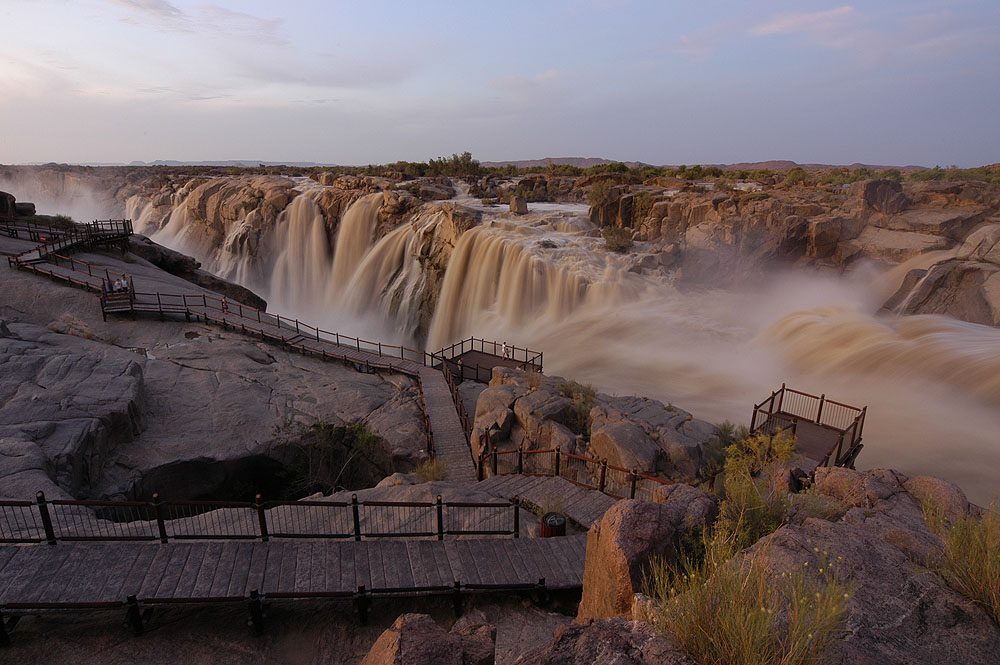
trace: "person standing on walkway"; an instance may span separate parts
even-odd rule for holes
[[[227,298],[224,296],[221,301],[221,308],[223,313],[228,313],[228,305]]]
[[[504,359],[509,359],[510,357],[510,349],[507,343],[503,341],[502,348],[502,355]]]

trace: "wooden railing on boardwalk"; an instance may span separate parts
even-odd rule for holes
[[[441,496],[430,502],[359,501],[355,493],[349,501],[263,501],[259,494],[254,502],[196,501],[165,501],[154,495],[153,501],[105,501],[47,500],[40,491],[34,501],[0,501],[0,543],[50,543],[80,541],[146,541],[207,540],[332,539],[433,538],[441,540],[448,536],[520,536],[520,503],[517,497],[507,502],[463,502],[443,501]]]
[[[431,354],[434,359],[435,366],[470,352],[474,351],[514,361],[520,369],[542,372],[543,353],[524,348],[511,345],[507,345],[507,356],[502,356],[504,343],[491,340],[472,337],[460,341]]]
[[[480,455],[477,465],[477,471],[480,481],[489,476],[517,474],[558,477],[563,478],[578,486],[596,490],[617,499],[626,498],[652,500],[656,489],[664,485],[672,485],[672,481],[640,473],[637,468],[629,469],[609,464],[606,459],[602,460],[564,452],[560,447],[542,450],[526,450],[522,448],[505,450],[490,449],[488,442],[487,449]]]
[[[820,439],[818,445],[822,446],[817,457],[818,466],[851,466],[863,447],[862,439],[867,407],[859,408],[829,399],[824,394],[818,396],[788,388],[783,383],[781,387],[760,403],[754,405],[751,426],[752,433],[758,431],[772,435],[784,430],[801,437],[804,433],[802,423],[814,426],[828,434]]]

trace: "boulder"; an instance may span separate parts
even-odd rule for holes
[[[552,645],[545,650],[519,658],[515,665],[698,665],[674,639],[656,631],[650,624],[638,621],[630,622],[620,618],[610,618],[559,627]]]
[[[827,662],[857,665],[935,665],[939,663],[1000,663],[1000,627],[974,602],[947,587],[941,579],[865,526],[844,522],[835,523],[810,517],[800,526],[787,525],[749,550],[761,558],[768,571],[775,576],[799,570],[818,570],[830,566],[835,576],[849,586],[850,594],[840,639],[835,639],[826,654]],[[871,483],[860,485],[838,482],[847,497],[878,502],[885,491]]]
[[[36,214],[36,207],[34,203],[28,202],[15,202],[15,214],[18,216],[32,216]]]
[[[906,209],[910,203],[908,197],[902,192],[902,185],[898,182],[886,179],[878,179],[859,183],[855,186],[863,206],[878,212],[889,214],[899,213]]]
[[[654,503],[625,499],[618,502],[607,511],[599,522],[595,522],[588,532],[583,592],[578,614],[579,618],[600,618],[618,616],[631,618],[633,595],[640,591],[652,557],[664,557],[672,561],[677,555],[675,544],[679,532],[694,529],[704,525],[713,514],[714,496],[690,487],[689,490],[676,490],[662,494],[662,503]]]
[[[447,632],[426,614],[403,614],[380,636],[362,661],[362,665],[493,665],[495,649],[495,630],[485,622],[485,617],[479,614],[457,622],[451,632]]]
[[[814,485],[816,493],[835,499],[848,507],[844,521],[866,529],[897,549],[915,563],[923,564],[940,553],[941,541],[926,525],[920,500],[907,490],[908,478],[895,470],[877,469],[866,473],[839,467],[821,467],[816,470]],[[946,508],[961,508],[961,500],[952,489],[926,480],[917,479],[910,485],[926,497],[939,496],[947,500]]]
[[[528,212],[528,207],[526,202],[521,196],[512,196],[510,203],[510,212],[520,215],[527,214]]]

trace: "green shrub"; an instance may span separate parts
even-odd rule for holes
[[[596,392],[590,384],[584,385],[574,381],[562,380],[557,384],[556,389],[558,393],[573,400],[573,422],[569,428],[576,434],[585,434],[589,423],[589,415],[596,397]]]
[[[731,182],[723,178],[715,179],[714,188],[717,191],[724,192],[728,192],[733,191],[734,188]]]
[[[808,173],[801,167],[794,167],[787,172],[784,182],[789,185],[800,184],[805,184],[809,178]]]
[[[948,515],[936,505],[924,504],[925,520],[929,526],[944,542],[944,551],[941,560],[930,562],[930,566],[953,588],[984,608],[996,622],[1000,624],[1000,511],[1000,505],[995,500],[980,518],[970,515],[954,516]]]
[[[422,482],[427,482],[444,480],[447,476],[447,472],[444,461],[440,459],[434,458],[425,461],[418,466],[414,472],[417,478]]]
[[[602,235],[605,240],[605,247],[607,250],[619,253],[625,253],[632,247],[633,243],[630,230],[625,228],[608,226],[602,229]]]
[[[643,220],[649,213],[653,205],[653,197],[649,192],[643,191],[637,194],[633,197],[632,214],[632,218],[633,222]]]
[[[767,192],[757,191],[759,192],[751,192],[744,195],[740,197],[740,202],[743,203],[765,200],[771,197]]]
[[[589,205],[595,208],[602,208],[612,202],[612,192],[613,184],[611,180],[603,179],[594,183],[588,193],[588,201]]]

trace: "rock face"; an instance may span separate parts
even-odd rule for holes
[[[830,565],[837,577],[852,587],[842,638],[834,642],[828,655],[829,661],[865,665],[930,664],[943,662],[1000,663],[1000,628],[980,607],[951,589],[926,566],[940,554],[941,542],[923,522],[921,501],[930,501],[954,515],[966,514],[971,508],[963,493],[952,483],[929,477],[907,477],[892,470],[876,470],[866,473],[840,468],[820,468],[816,473],[815,490],[820,496],[832,498],[850,507],[837,522],[808,517],[801,525],[787,525],[752,548],[776,576],[806,566],[814,570]]]
[[[673,640],[656,632],[648,623],[630,622],[620,618],[612,618],[561,627],[557,632],[554,641],[548,649],[522,657],[515,662],[519,665],[696,665],[695,661]]]
[[[579,618],[631,617],[634,594],[640,591],[652,557],[663,557],[671,560],[676,557],[676,541],[681,532],[699,528],[712,520],[717,512],[716,500],[712,495],[688,486],[679,485],[674,489],[661,495],[662,503],[652,503],[633,500],[621,500],[605,513],[604,517],[593,525],[588,533],[583,595],[578,614]]]
[[[30,498],[38,490],[44,490],[50,498],[64,498],[97,481],[120,446],[134,439],[143,428],[145,417],[144,373],[139,355],[72,335],[58,334],[36,326],[11,323],[10,330],[15,336],[0,337],[0,470],[0,496]]]
[[[220,278],[210,273],[200,269],[200,262],[189,256],[162,246],[142,235],[136,234],[130,240],[130,252],[148,261],[152,264],[174,275],[223,295],[232,301],[262,310],[266,310],[267,302],[247,288]]]
[[[472,440],[473,452],[477,455],[485,448],[487,431],[493,445],[501,450],[522,447],[529,450],[559,447],[564,451],[608,460],[609,464],[628,469],[638,468],[642,473],[658,473],[674,479],[695,479],[703,460],[701,446],[712,438],[715,429],[709,423],[695,419],[687,412],[651,399],[633,396],[615,397],[595,392],[591,399],[575,397],[573,390],[583,389],[557,376],[530,376],[519,370],[495,367],[489,386],[478,397]]]
[[[403,614],[378,639],[362,661],[362,665],[492,665],[495,661],[496,630],[487,623],[484,616],[477,612],[460,619],[450,632],[443,630],[430,616],[423,614]]]
[[[511,198],[510,205],[510,211],[515,214],[523,215],[528,213],[528,207],[526,202],[521,196],[515,196]]]

